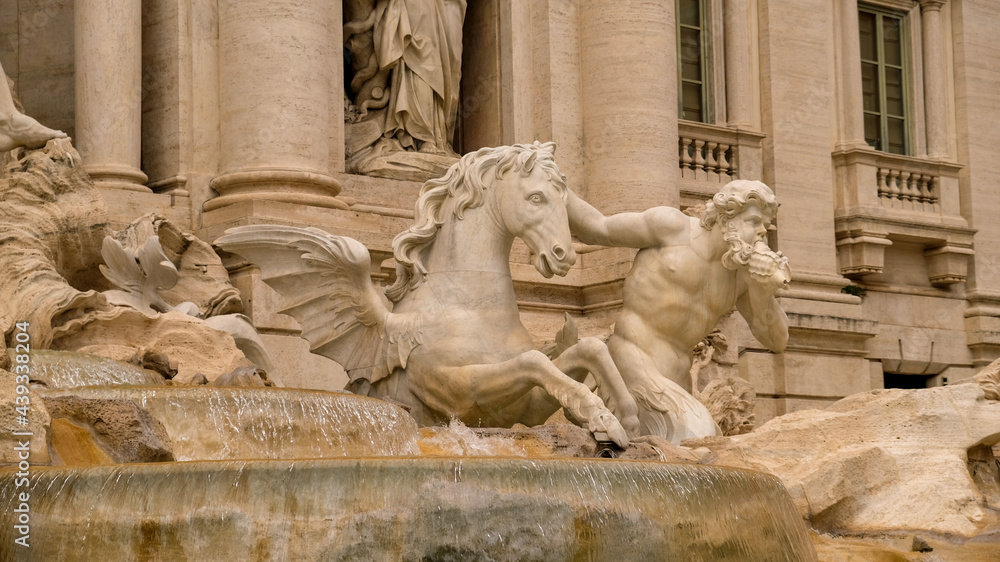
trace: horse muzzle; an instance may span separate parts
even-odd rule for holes
[[[565,276],[576,261],[576,252],[570,247],[567,249],[559,245],[555,245],[550,251],[540,252],[535,259],[535,268],[546,278],[550,278],[554,275]]]

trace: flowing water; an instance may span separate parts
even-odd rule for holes
[[[128,363],[87,354],[64,351],[46,350],[31,350],[31,379],[41,383],[48,388],[70,388],[86,386],[117,385],[144,385],[162,386],[166,384],[165,379],[159,374]],[[7,350],[12,354],[13,350]]]
[[[567,460],[399,458],[298,461],[235,461],[103,466],[86,469],[38,468],[30,478],[32,559],[113,560],[313,560],[564,560],[815,561],[815,554],[803,523],[777,478],[749,471],[689,465],[599,460]],[[0,552],[12,546],[13,477],[0,475],[4,520],[0,528]]]
[[[179,461],[204,460],[322,458],[354,456],[389,456],[418,454],[417,440],[419,435],[415,421],[401,409],[386,402],[350,394],[279,388],[237,387],[124,387],[102,388],[93,387],[45,392],[48,398],[73,397],[83,400],[131,400],[146,410],[162,424],[171,440],[174,457]]]
[[[542,459],[499,457],[420,457],[416,422],[397,406],[352,394],[272,388],[166,387],[159,376],[126,364],[78,354],[35,352],[32,367],[48,388],[39,392],[44,400],[66,400],[85,405],[85,412],[124,411],[100,406],[128,401],[147,411],[167,432],[176,462],[141,464],[101,464],[89,467],[31,466],[27,477],[16,467],[0,467],[0,560],[409,560],[754,561],[809,561],[817,558],[803,522],[778,478],[750,471],[693,465],[593,459]],[[480,439],[459,425],[437,435],[432,445],[438,454],[454,449],[464,454],[519,454],[518,444],[508,439]],[[18,520],[30,518],[30,549],[16,546]],[[73,426],[80,435],[97,435],[94,427]]]

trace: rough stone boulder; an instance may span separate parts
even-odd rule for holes
[[[126,399],[90,399],[70,395],[66,396],[44,396],[45,404],[52,417],[52,446],[62,464],[71,465],[81,465],[117,463],[165,462],[174,460],[171,441],[163,426],[145,409]]]
[[[982,387],[974,383],[917,390],[876,390],[847,397],[824,410],[799,411],[773,419],[751,434],[684,441],[685,446],[709,448],[713,453],[703,460],[712,464],[750,468],[771,473],[781,478],[802,515],[818,530],[835,533],[868,534],[887,532],[925,531],[955,537],[973,537],[997,522],[1000,504],[993,493],[997,471],[975,470],[979,457],[992,456],[991,447],[1000,441],[1000,402],[987,399]]]
[[[0,433],[0,466],[18,465],[20,460],[27,460],[30,465],[46,465],[51,463],[48,447],[50,416],[40,396],[29,385],[27,394],[17,394],[17,380],[14,373],[0,368],[0,425],[3,429]],[[20,451],[16,449],[24,442],[28,442],[27,459],[23,459]],[[22,400],[18,402],[18,396],[27,396],[27,404]],[[32,435],[13,435],[14,431],[28,433]],[[19,406],[28,408],[17,411]],[[28,414],[22,416],[22,412]]]
[[[151,318],[134,309],[118,307],[112,313],[91,316],[84,321],[67,325],[52,347],[67,350],[84,350],[90,354],[122,360],[122,349],[128,349],[128,354],[143,357],[151,351],[166,357],[170,364],[176,363],[177,374],[172,379],[177,384],[193,384],[194,377],[199,373],[203,374],[211,381],[240,367],[251,367],[251,363],[238,348],[232,336],[211,327],[201,320],[180,312],[172,311]]]
[[[0,329],[9,332],[15,322],[29,321],[32,347],[46,348],[52,338],[52,330],[68,321],[93,311],[111,309],[99,291],[110,288],[99,272],[101,240],[110,232],[103,201],[81,164],[81,158],[68,139],[57,139],[49,142],[43,149],[28,151],[21,149],[2,155],[4,168],[0,176],[0,261]]]

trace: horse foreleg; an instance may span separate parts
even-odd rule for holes
[[[501,412],[516,402],[526,398],[537,388],[542,389],[560,405],[571,419],[579,420],[585,428],[594,433],[604,432],[616,443],[623,447],[629,443],[629,435],[601,399],[585,385],[570,378],[541,352],[532,349],[510,360],[495,364],[484,364],[437,368],[433,379],[410,380],[410,390],[433,410],[455,412],[462,421],[476,421],[478,412],[487,414],[508,425],[521,420],[504,418]]]
[[[553,361],[556,367],[575,380],[582,383],[588,373],[593,374],[598,383],[598,393],[605,399],[605,403],[617,417],[630,437],[639,437],[638,407],[634,398],[627,387],[605,344],[595,337],[587,337],[581,339],[578,343],[568,348]]]

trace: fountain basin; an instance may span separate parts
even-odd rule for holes
[[[32,380],[41,382],[49,389],[87,386],[124,385],[161,386],[166,384],[165,378],[155,372],[124,362],[84,353],[43,349],[33,349],[31,353],[31,370]],[[14,349],[7,349],[8,354],[13,357]]]
[[[41,392],[43,398],[55,418],[62,409],[83,412],[84,424],[97,412],[121,401],[129,401],[148,412],[165,430],[174,459],[179,461],[253,459],[282,459],[411,455],[419,453],[417,442],[419,434],[415,421],[402,409],[387,402],[353,394],[280,388],[232,387],[179,387],[126,386],[106,388],[89,387]],[[100,446],[103,437],[92,431]]]
[[[778,478],[745,470],[694,465],[598,460],[534,460],[503,458],[357,458],[296,461],[230,461],[101,466],[83,469],[59,467],[33,467],[29,484],[18,489],[12,469],[0,472],[4,520],[0,528],[0,559],[28,553],[36,560],[166,559],[241,560],[340,559],[345,560],[686,560],[808,561],[817,559],[805,527]],[[14,493],[30,493],[30,550],[13,543]]]

